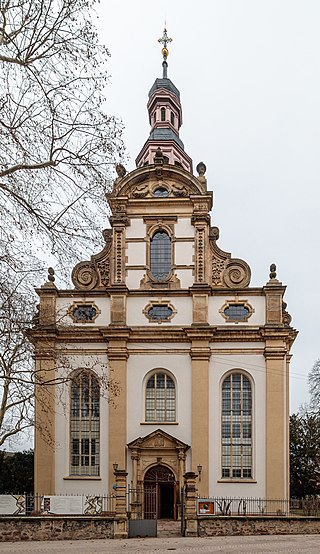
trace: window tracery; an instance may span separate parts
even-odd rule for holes
[[[222,478],[231,479],[252,479],[252,389],[250,381],[243,373],[237,372],[233,372],[225,378],[222,384],[222,403],[221,426],[222,469]]]
[[[84,370],[76,374],[72,380],[71,385],[70,420],[70,475],[89,476],[99,476],[100,466],[100,389],[98,379],[92,372]]]
[[[145,418],[146,422],[174,422],[176,418],[176,393],[174,380],[170,375],[165,372],[158,370],[153,373],[147,380],[145,394]]]
[[[172,251],[171,240],[167,232],[163,230],[159,230],[154,233],[150,241],[150,270],[154,278],[159,281],[167,279],[170,275],[172,262]]]

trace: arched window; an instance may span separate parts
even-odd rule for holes
[[[234,372],[224,379],[222,386],[222,419],[221,423],[222,429],[222,478],[241,479],[248,479],[252,478],[252,393],[251,384],[248,378],[243,374],[238,372]]]
[[[156,371],[148,378],[146,385],[146,394],[145,398],[146,412],[146,422],[174,422],[176,418],[175,395],[175,384],[172,378],[167,373],[160,371]]]
[[[175,118],[174,114],[171,110],[170,117],[171,115],[171,123],[174,127],[174,122]]]
[[[162,122],[166,120],[166,111],[164,107],[162,107],[160,111],[161,115],[161,120]]]
[[[157,231],[153,236],[150,242],[150,270],[155,279],[160,280],[165,280],[169,275],[171,271],[171,259],[172,255],[171,246],[171,240],[167,232],[163,231]]]
[[[71,386],[70,421],[70,475],[99,475],[100,467],[100,389],[98,379],[91,371],[80,371],[72,380]]]

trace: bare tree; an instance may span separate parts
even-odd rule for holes
[[[55,363],[55,374],[52,380],[44,379],[43,371],[37,371],[32,358],[34,347],[29,339],[31,330],[36,331],[40,327],[35,304],[30,296],[28,289],[21,289],[21,283],[17,283],[14,290],[12,283],[8,286],[0,276],[0,448],[6,445],[10,439],[14,438],[20,433],[34,426],[34,403],[36,399],[42,412],[46,413],[48,409],[46,402],[46,394],[42,395],[42,390],[53,394],[57,397],[60,407],[65,411],[65,386],[69,385],[74,376],[74,368],[70,357],[63,355],[60,351],[47,349],[46,354],[51,356]],[[81,370],[89,369],[95,373],[99,385],[100,395],[110,402],[114,402],[119,393],[119,386],[107,364],[101,362],[98,356],[87,356],[81,366]],[[65,322],[60,321],[58,316],[57,326],[60,332],[66,332],[69,328]],[[51,439],[48,430],[38,428],[49,443]],[[34,311],[34,318],[29,318]]]
[[[24,295],[18,288],[19,282],[15,290],[1,279],[0,284],[0,401],[0,447],[10,438],[31,426],[33,422],[33,399],[34,395],[33,380],[32,346],[26,338],[26,331],[30,317],[30,294]]]
[[[95,0],[0,0],[0,308],[0,445],[33,423],[34,386],[38,379],[31,360],[32,348],[27,338],[28,330],[35,305],[33,286],[38,284],[49,255],[53,255],[67,275],[68,268],[100,243],[101,230],[104,226],[107,209],[104,196],[110,189],[112,173],[110,169],[123,158],[122,127],[120,122],[105,112],[104,91],[108,78],[106,64],[109,53],[106,47],[100,44],[92,19]],[[108,390],[112,389],[109,381]]]
[[[0,230],[1,259],[15,265],[18,259],[35,250],[50,250],[65,263],[75,256],[74,244],[79,252],[97,242],[102,221],[106,213],[104,194],[110,187],[110,168],[123,154],[120,122],[104,112],[104,89],[107,79],[106,62],[109,52],[99,41],[91,19],[94,0],[0,0],[0,217],[5,223]]]
[[[320,358],[314,364],[309,374],[308,378],[310,395],[311,399],[310,405],[311,409],[315,412],[320,413]]]

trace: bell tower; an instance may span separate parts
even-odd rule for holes
[[[157,78],[154,83],[149,92],[149,100],[147,106],[149,117],[149,121],[151,128],[150,135],[136,159],[136,167],[154,164],[154,160],[157,151],[160,147],[165,163],[178,166],[192,173],[192,160],[184,150],[184,145],[179,136],[179,131],[182,124],[182,109],[180,99],[180,92],[168,77],[168,65],[167,60],[169,52],[168,45],[173,40],[168,35],[165,27],[162,37],[158,41],[163,45],[162,52],[163,59],[162,64],[163,71],[162,78]]]

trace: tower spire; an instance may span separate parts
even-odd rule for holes
[[[179,131],[182,124],[182,110],[179,91],[167,75],[167,58],[169,53],[168,46],[172,39],[168,35],[165,23],[162,37],[157,40],[162,45],[163,67],[163,76],[156,79],[149,92],[149,98],[147,106],[151,128],[149,137],[136,158],[136,163],[137,167],[141,167],[145,165],[151,165],[159,163],[160,158],[163,163],[178,166],[192,173],[192,161],[185,151],[183,143],[179,136]]]
[[[167,33],[166,26],[166,22],[164,28],[164,29],[162,37],[158,39],[158,42],[163,45],[162,52],[163,60],[162,64],[163,70],[163,78],[166,79],[167,77],[167,68],[168,66],[167,59],[169,52],[167,47],[168,43],[172,42],[172,38],[169,38]]]

